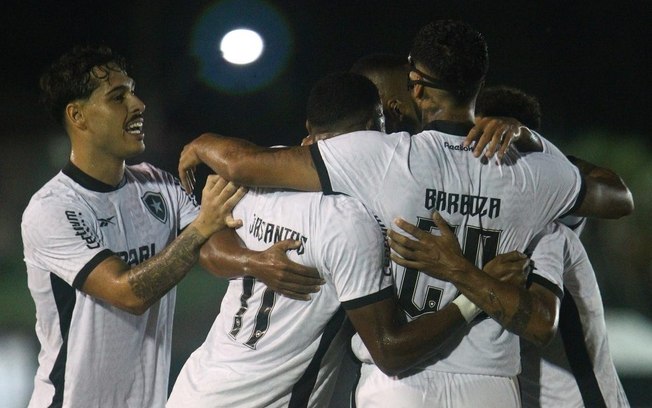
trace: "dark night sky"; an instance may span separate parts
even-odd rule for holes
[[[109,44],[127,57],[131,64],[130,74],[139,82],[137,91],[157,118],[156,130],[182,132],[185,140],[202,131],[212,130],[291,143],[303,133],[304,103],[311,84],[327,72],[347,69],[355,59],[369,52],[388,52],[406,54],[412,37],[418,28],[429,20],[441,18],[459,18],[468,21],[485,34],[490,47],[491,65],[488,84],[512,84],[540,97],[544,110],[544,128],[562,136],[571,130],[596,127],[641,134],[647,126],[646,103],[651,88],[648,60],[651,54],[650,2],[610,1],[582,2],[586,6],[572,5],[581,2],[466,1],[390,2],[386,1],[314,2],[268,1],[285,19],[292,41],[285,70],[260,91],[241,96],[217,92],[196,79],[197,65],[190,51],[191,32],[196,22],[214,1],[146,1],[85,2],[77,1],[2,2],[2,66],[4,137],[42,133],[42,126],[49,125],[35,100],[38,74],[50,60],[76,43],[101,42]],[[243,21],[253,14],[247,7],[242,7]]]
[[[55,173],[67,156],[66,138],[59,126],[50,120],[37,102],[39,73],[57,56],[78,43],[106,43],[128,58],[130,75],[137,80],[137,93],[146,103],[146,153],[140,158],[174,172],[182,145],[204,131],[247,137],[262,144],[296,144],[304,134],[305,103],[311,85],[328,71],[347,70],[358,57],[375,51],[407,55],[415,31],[429,21],[442,18],[465,19],[485,34],[490,50],[490,71],[487,84],[512,84],[540,98],[544,112],[543,133],[555,142],[585,130],[602,129],[639,141],[651,151],[647,131],[651,85],[650,72],[652,6],[649,1],[610,1],[582,2],[552,1],[540,2],[518,1],[348,1],[267,1],[268,12],[260,14],[251,4],[263,0],[240,0],[236,8],[240,15],[213,22],[216,30],[237,22],[264,30],[271,9],[288,34],[286,40],[269,50],[264,58],[281,58],[285,48],[285,63],[269,83],[255,92],[236,94],[218,91],[199,79],[199,64],[192,51],[192,40],[198,21],[214,6],[230,2],[160,0],[112,1],[3,1],[0,7],[2,63],[1,76],[3,125],[0,129],[4,174],[20,174],[24,176],[0,182],[5,198],[10,190],[12,198],[3,202],[19,215],[31,194]],[[265,62],[238,71],[216,62],[243,85],[271,72]],[[60,150],[53,149],[52,140],[59,140]]]

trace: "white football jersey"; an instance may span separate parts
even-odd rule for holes
[[[249,249],[264,250],[280,240],[291,239],[302,241],[301,247],[288,253],[291,260],[317,269],[326,282],[310,301],[298,301],[279,295],[254,278],[248,276],[230,280],[220,311],[203,345],[192,354],[180,372],[168,402],[168,407],[327,407],[348,338],[341,331],[345,309],[369,304],[394,295],[384,235],[378,222],[358,200],[342,195],[328,196],[318,193],[255,189],[249,191],[234,210],[233,216],[243,220],[244,225],[236,231]]]
[[[628,407],[629,403],[617,375],[609,350],[602,301],[595,275],[586,253],[577,235],[566,226],[555,223],[548,229],[547,234],[535,245],[532,256],[537,273],[558,268],[563,268],[564,295],[561,307],[558,332],[550,344],[541,349],[521,339],[522,371],[519,378],[523,407],[532,407]]]
[[[494,160],[484,163],[472,155],[472,148],[463,148],[462,143],[471,126],[449,122],[433,122],[428,130],[412,136],[406,133],[385,134],[371,131],[357,132],[318,142],[311,150],[324,192],[342,192],[359,199],[389,227],[395,217],[400,217],[426,231],[433,231],[432,212],[438,211],[455,231],[465,256],[480,268],[497,254],[517,250],[523,251],[536,233],[551,221],[572,210],[583,190],[583,183],[577,168],[564,159],[543,153],[521,154],[511,148],[500,166]],[[468,329],[451,340],[440,356],[424,364],[421,368],[456,373],[515,376],[520,370],[518,337],[504,329],[492,319],[477,319]],[[393,265],[393,271],[402,308],[410,319],[441,309],[457,296],[458,291],[451,283],[432,278],[420,272]],[[358,340],[354,345],[359,356],[368,356]]]
[[[23,214],[22,233],[29,288],[36,307],[36,333],[41,345],[30,407],[163,407],[167,396],[175,293],[174,288],[140,316],[130,314],[80,291],[87,277],[98,264],[111,255],[118,255],[130,265],[136,265],[156,255],[177,236],[180,231],[196,217],[198,208],[194,200],[185,193],[173,176],[146,163],[126,167],[123,182],[115,188],[90,177],[70,163],[35,194]]]

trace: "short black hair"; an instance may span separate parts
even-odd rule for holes
[[[358,74],[347,72],[339,72],[326,75],[315,84],[311,90],[307,104],[307,120],[314,126],[331,129],[345,122],[365,122],[374,115],[377,106],[381,103],[377,87],[367,78]]]
[[[541,116],[542,116],[540,104],[536,97],[527,94],[521,90],[516,88],[505,86],[494,86],[485,88],[481,91],[477,99],[475,112],[477,116],[502,116],[511,117],[516,119],[526,126],[534,130],[538,130],[541,125]]]
[[[450,86],[455,91],[450,91],[459,102],[468,102],[479,90],[484,80],[488,70],[488,50],[486,42],[482,34],[465,22],[452,20],[439,20],[428,24],[419,31],[415,38],[409,55],[413,61],[424,65],[430,75]]]
[[[64,54],[47,68],[40,78],[41,101],[54,119],[62,123],[64,122],[63,115],[66,105],[72,101],[82,99],[87,99],[100,83],[96,80],[105,77],[93,72],[93,67],[102,67],[101,72],[108,75],[107,69],[114,69],[126,72],[126,63],[123,57],[112,51],[109,47],[101,45],[81,45],[75,47],[70,51]]]

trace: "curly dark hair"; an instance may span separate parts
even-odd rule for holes
[[[410,53],[412,61],[424,65],[429,74],[453,88],[453,95],[457,97],[458,102],[467,102],[477,93],[481,86],[488,70],[488,54],[487,45],[482,34],[465,22],[450,20],[439,20],[428,24],[419,31],[414,40]]]
[[[311,90],[307,104],[307,120],[317,127],[331,128],[345,122],[365,122],[374,115],[376,107],[381,103],[377,88],[369,79],[361,75],[348,72],[330,73],[318,81]]]
[[[85,46],[76,46],[70,51],[64,54],[49,67],[42,75],[40,79],[41,97],[40,99],[52,117],[63,124],[64,120],[64,111],[67,104],[74,100],[87,99],[99,84],[98,80],[104,78],[108,75],[108,70],[126,71],[126,63],[124,58],[114,52],[106,46],[83,45]],[[100,70],[93,71],[93,67],[100,67]]]
[[[526,126],[534,130],[539,130],[541,123],[541,108],[539,102],[536,97],[527,94],[521,90],[516,88],[505,86],[493,86],[485,88],[481,91],[477,99],[475,112],[477,116],[505,116],[514,118],[518,120]]]

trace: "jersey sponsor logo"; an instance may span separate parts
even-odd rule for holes
[[[81,216],[83,214],[70,210],[66,210],[65,214],[72,227],[75,232],[75,235],[79,237],[86,242],[86,246],[90,249],[97,249],[100,245],[97,238],[87,225],[85,221]]]
[[[472,147],[470,146],[463,146],[463,144],[455,145],[451,144],[447,142],[444,142],[444,147],[450,150],[460,151],[464,151],[467,152],[472,150]]]
[[[113,221],[115,217],[116,216],[110,216],[112,217],[104,218],[98,218],[100,228],[101,227],[105,227],[109,225],[109,224],[114,225],[115,225]]]
[[[153,216],[160,221],[165,224],[168,218],[168,212],[166,203],[162,196],[159,192],[147,192],[142,196],[142,200],[146,207]]]
[[[491,197],[453,193],[448,193],[440,190],[432,189],[426,189],[425,196],[425,208],[429,210],[435,209],[438,211],[445,211],[451,214],[456,213],[473,216],[486,216],[493,218],[500,216],[500,211],[501,199]]]
[[[389,243],[387,239],[387,228],[377,215],[373,215],[380,228],[383,235],[384,241],[383,265],[385,269],[386,273],[391,274],[390,265],[390,259],[391,249]]]
[[[151,244],[138,247],[139,248],[133,248],[126,251],[117,252],[116,254],[122,258],[124,262],[130,265],[130,266],[137,265],[148,259],[152,257],[156,254],[155,243],[151,243]]]
[[[302,255],[305,251],[305,245],[309,239],[298,232],[280,225],[270,223],[259,217],[254,213],[253,216],[253,221],[249,228],[249,233],[259,241],[267,243],[276,243],[276,242],[288,239],[301,241],[301,245],[297,250],[297,254]]]

